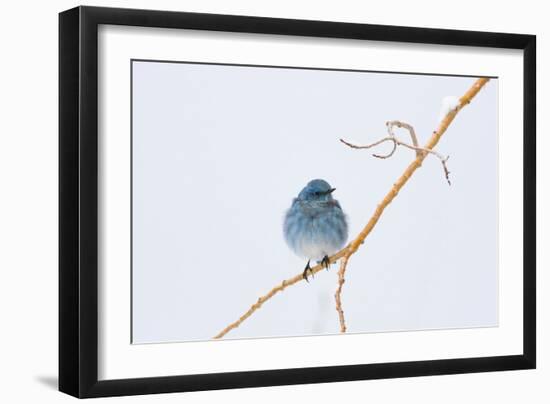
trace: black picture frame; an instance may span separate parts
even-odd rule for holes
[[[59,18],[59,390],[79,398],[299,384],[494,371],[536,368],[536,167],[536,36],[530,35],[480,32],[269,18],[144,10],[85,7],[78,7],[60,13]],[[523,351],[522,355],[305,368],[98,381],[98,212],[98,28],[99,24],[187,29],[381,41],[518,49],[523,50],[524,69],[523,110],[524,171],[523,220]]]

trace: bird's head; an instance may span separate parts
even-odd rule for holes
[[[331,187],[329,183],[321,179],[316,179],[309,182],[301,191],[298,196],[299,199],[306,201],[329,201],[333,200],[332,193],[336,189]]]

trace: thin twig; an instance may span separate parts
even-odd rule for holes
[[[375,158],[386,159],[392,156],[396,150],[397,146],[402,146],[415,151],[418,158],[423,153],[431,154],[437,157],[442,164],[445,177],[449,185],[451,185],[449,177],[450,172],[446,164],[450,156],[445,157],[436,151],[419,146],[413,126],[407,123],[399,121],[389,121],[386,123],[388,130],[388,136],[368,145],[359,145],[353,144],[343,139],[340,139],[341,142],[350,147],[356,149],[369,149],[388,141],[393,142],[393,148],[387,155],[372,154]],[[403,128],[409,131],[413,143],[412,145],[402,141],[394,134],[393,127]]]
[[[385,209],[393,200],[411,176],[421,165],[427,153],[420,153],[413,162],[411,162],[404,172],[398,179],[375,210],[371,218],[356,238],[340,251],[329,257],[329,262],[333,263],[345,257],[344,272],[350,258],[358,249],[365,239],[375,226]],[[432,150],[445,132],[460,110],[471,101],[489,80],[488,78],[479,78],[472,86],[460,99],[458,106],[447,113],[424,147],[427,150]],[[231,330],[236,328],[264,304],[268,300],[288,287],[304,280],[301,272],[293,277],[283,281],[257,300],[239,319],[230,324],[217,334],[214,338],[218,339],[223,337]],[[325,266],[318,264],[312,268],[312,273],[315,274],[321,271]],[[339,283],[340,295],[342,284]]]
[[[340,332],[345,334],[346,330],[346,325],[344,313],[342,307],[341,298],[341,294],[343,286],[345,282],[345,272],[347,268],[347,264],[349,260],[349,256],[343,256],[340,262],[340,268],[338,272],[338,286],[336,292],[335,291],[336,311],[337,311],[340,325]]]
[[[403,128],[407,130],[408,130],[412,140],[414,148],[419,148],[419,145],[415,131],[412,125],[400,121],[394,120],[395,121],[390,121],[386,122],[386,124],[388,131],[389,135],[395,139],[396,139],[396,137],[393,130],[394,127]],[[417,156],[419,156],[419,152],[417,150]]]

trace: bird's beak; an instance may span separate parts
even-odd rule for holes
[[[329,192],[330,194],[334,192],[336,189],[337,188],[331,188]]]

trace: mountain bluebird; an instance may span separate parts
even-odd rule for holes
[[[283,230],[286,242],[296,255],[309,259],[303,273],[303,278],[307,281],[307,272],[311,270],[310,261],[314,260],[324,265],[327,270],[329,266],[329,256],[341,249],[344,245],[348,236],[348,227],[346,217],[338,201],[333,198],[332,193],[336,190],[325,181],[321,179],[316,179],[309,182],[294,199],[290,208],[285,215]]]

